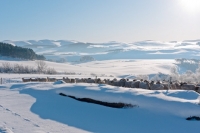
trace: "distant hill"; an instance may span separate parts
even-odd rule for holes
[[[37,55],[32,49],[28,48],[23,48],[19,46],[14,46],[10,44],[6,43],[0,42],[0,55],[2,56],[6,56],[16,58],[24,59],[33,60],[37,59],[38,60],[45,60],[45,57],[42,55]]]
[[[200,40],[171,41],[167,42],[148,40],[142,41],[129,43],[123,42],[116,42],[114,41],[102,43],[97,43],[85,42],[65,40],[50,40],[47,39],[43,40],[25,40],[19,41],[5,40],[2,42],[11,44],[14,46],[20,46],[20,47],[33,49],[37,53],[35,54],[40,54],[44,55],[47,60],[55,61],[63,59],[68,62],[72,61],[73,62],[79,62],[82,57],[86,55],[92,57],[96,60],[122,59],[167,59],[182,58],[199,59],[200,55]]]

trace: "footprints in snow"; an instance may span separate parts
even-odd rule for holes
[[[22,119],[27,122],[29,122],[36,127],[40,127],[40,126],[36,124],[29,119],[28,118],[24,118],[19,114],[14,112],[9,109],[4,107],[5,106],[0,105],[0,109],[1,108],[7,112],[11,113],[13,115]],[[1,132],[0,131],[0,133],[1,133]]]
[[[20,118],[20,115],[16,113],[14,113],[15,116],[19,116]]]
[[[18,114],[11,111],[10,109],[6,108],[4,108],[1,104],[0,107],[7,111],[8,112],[12,113],[13,115],[21,117],[22,116]]]
[[[13,133],[10,129],[4,126],[5,127],[1,127],[0,125],[0,133]]]

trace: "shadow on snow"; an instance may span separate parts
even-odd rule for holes
[[[116,132],[114,133],[131,132],[164,132],[162,131],[172,132],[178,130],[181,132],[186,132],[190,131],[190,128],[184,129],[186,128],[178,128],[184,125],[195,127],[198,129],[198,123],[194,126],[195,123],[191,124],[186,122],[185,118],[178,118],[175,116],[164,113],[155,112],[152,110],[148,110],[144,108],[120,109],[111,108],[89,103],[80,102],[70,98],[61,96],[56,93],[56,89],[48,90],[43,90],[25,89],[20,91],[21,94],[27,94],[36,98],[36,102],[32,105],[30,110],[44,119],[50,119],[59,122],[81,129],[92,132],[107,133]],[[137,101],[148,102],[144,104],[148,104],[149,98],[148,99],[144,96],[139,96],[135,96]],[[157,98],[151,97],[151,102],[157,101]],[[161,104],[168,101],[161,100]],[[126,96],[130,97],[130,94],[126,94]],[[162,105],[157,104],[157,108]],[[177,105],[176,102],[173,106],[175,107]]]

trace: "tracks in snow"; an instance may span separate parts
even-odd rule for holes
[[[27,118],[25,118],[19,114],[15,112],[14,112],[11,110],[1,105],[0,104],[0,109],[1,109],[7,113],[10,113],[12,116],[17,117],[23,120],[24,121],[25,121],[31,124],[36,127],[41,127],[35,123],[31,120]],[[4,123],[5,123],[5,122],[4,121]],[[0,133],[1,133],[1,132],[0,131]],[[3,131],[3,133],[4,133],[4,132]]]

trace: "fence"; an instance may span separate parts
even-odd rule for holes
[[[0,85],[3,84],[16,83],[21,83],[22,81],[22,79],[20,78],[0,78]]]

